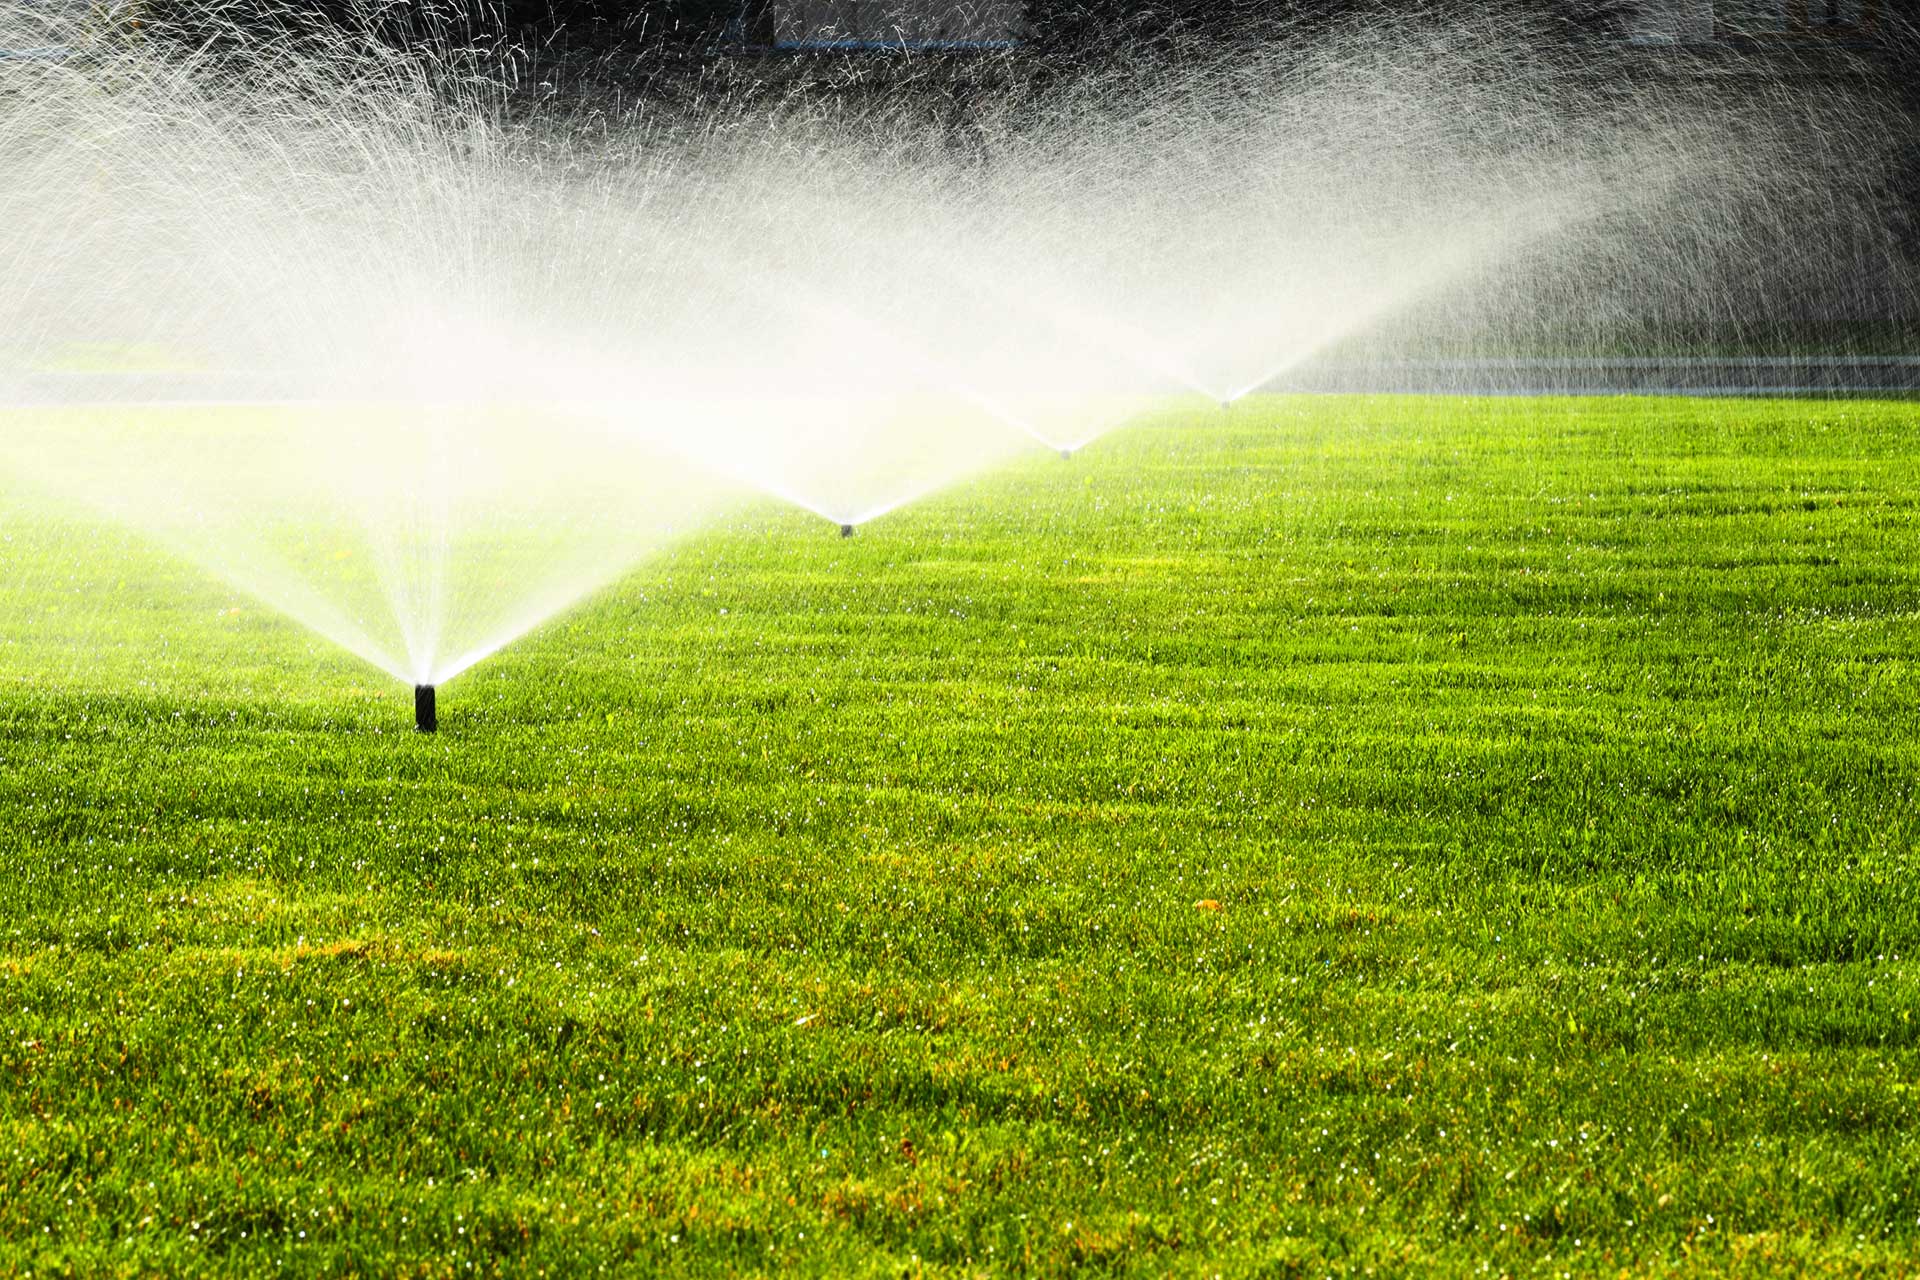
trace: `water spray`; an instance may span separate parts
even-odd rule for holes
[[[1726,93],[1702,76],[1614,76],[1643,51],[1539,42],[1503,13],[1391,25],[1366,17],[1309,39],[1226,45],[1146,77],[1013,75],[1005,103],[986,102],[994,164],[949,163],[920,91],[866,95],[857,111],[787,93],[687,94],[690,115],[649,107],[587,129],[569,96],[523,100],[510,73],[321,24],[240,21],[256,5],[152,6],[209,13],[176,33],[95,40],[88,5],[0,0],[0,45],[86,48],[86,67],[0,65],[1,391],[102,342],[195,374],[112,373],[27,388],[68,408],[107,399],[172,407],[0,430],[0,464],[120,521],[404,681],[450,678],[731,504],[738,484],[777,493],[853,538],[837,509],[873,518],[1024,450],[1073,454],[1164,395],[1239,423],[1237,404],[1350,339],[1395,361],[1438,351],[1593,349],[1753,332],[1756,320],[1912,305],[1920,286],[1882,189],[1909,115],[1867,84],[1759,74]],[[286,531],[311,528],[341,555],[291,555]],[[434,685],[415,686],[417,728],[437,730]]]

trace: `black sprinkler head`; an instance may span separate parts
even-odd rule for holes
[[[423,684],[414,686],[417,731],[424,733],[434,733],[437,729],[436,693],[435,686]]]
[[[854,536],[855,526],[849,523],[840,525],[840,533],[842,538],[851,538]]]
[[[1073,450],[1069,448],[1062,448],[1059,452],[1061,459],[1071,461],[1073,455]]]

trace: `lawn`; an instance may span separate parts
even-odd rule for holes
[[[441,734],[414,735],[408,691],[191,569],[16,495],[0,517],[0,1274],[981,1274],[1672,1273],[1913,1274],[1920,1232],[1920,403],[1272,398],[1138,423],[1066,462],[1042,454],[840,537],[824,522],[768,504],[675,545],[584,606],[441,689]]]

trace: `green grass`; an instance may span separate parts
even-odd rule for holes
[[[1355,400],[1256,400],[1233,412],[1141,424],[1065,463],[1041,456],[839,539],[824,523],[768,507],[685,543],[592,603],[442,689],[442,734],[414,736],[407,692],[125,536],[9,506],[0,548],[0,1272],[107,1274],[979,1274],[1608,1273],[1912,1273],[1920,1248],[1920,638],[1920,404]]]

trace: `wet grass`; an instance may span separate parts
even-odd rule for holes
[[[1868,404],[1278,399],[1130,429],[1067,463],[1045,456],[839,539],[828,525],[767,508],[682,545],[605,596],[443,689],[439,737],[411,734],[407,693],[123,536],[8,508],[0,640],[0,1270],[82,1274],[935,1273],[1286,1274],[1444,1272],[1909,1273],[1920,1248],[1920,725],[1920,406]]]

